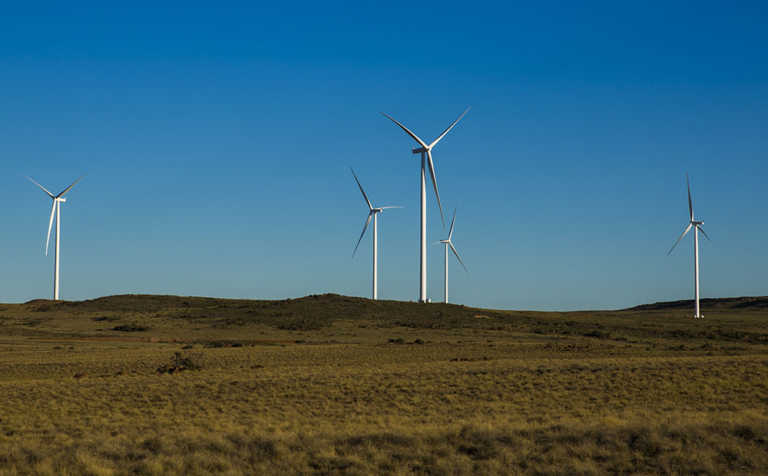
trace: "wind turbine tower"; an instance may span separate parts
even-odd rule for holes
[[[428,165],[430,174],[437,200],[442,223],[444,227],[445,222],[437,184],[432,154],[432,150],[464,116],[471,109],[467,107],[462,114],[441,133],[432,143],[428,144],[391,116],[385,113],[381,113],[397,125],[412,138],[418,143],[419,147],[412,150],[412,154],[421,154],[420,195],[421,223],[420,224],[420,264],[419,287],[419,301],[423,303],[427,301],[427,259],[426,204],[426,166]]]
[[[60,294],[60,255],[61,215],[61,204],[67,201],[64,195],[72,189],[83,177],[79,178],[57,195],[52,194],[44,187],[30,177],[26,177],[37,186],[52,199],[52,205],[46,242],[45,254],[48,255],[48,251],[53,222],[56,218],[56,231],[55,254],[53,300],[59,300]]]
[[[378,300],[378,214],[382,213],[385,209],[403,208],[399,206],[394,206],[374,207],[369,199],[353,169],[350,169],[369,209],[369,213],[365,222],[364,227],[353,252],[353,258],[355,254],[371,220],[373,221],[373,266],[372,289],[372,300]]]
[[[695,313],[694,318],[698,319],[703,317],[700,312],[699,270],[699,240],[698,235],[699,231],[709,240],[708,236],[701,226],[705,223],[699,220],[695,221],[691,195],[690,183],[687,173],[686,178],[688,193],[689,217],[689,222],[685,229],[669,251],[667,255],[670,255],[673,250],[686,234],[693,228],[694,230],[694,283],[695,305]]]

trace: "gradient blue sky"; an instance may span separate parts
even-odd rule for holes
[[[418,292],[418,159],[410,154],[412,141],[378,112],[387,111],[430,141],[469,104],[473,110],[435,150],[438,183],[447,213],[459,208],[454,240],[471,272],[467,275],[451,261],[451,300],[469,305],[522,309],[619,308],[652,301],[692,297],[692,246],[689,238],[669,258],[665,255],[686,222],[685,171],[691,174],[696,209],[713,241],[702,244],[702,292],[704,296],[768,295],[765,207],[768,200],[768,5],[764,2],[610,2],[435,2],[281,3],[266,7],[220,1],[215,8],[186,2],[164,7],[133,2],[131,7],[107,7],[102,1],[4,6],[0,21],[0,193],[2,202],[0,302],[13,302],[51,295],[52,256],[42,255],[51,200],[23,178],[28,174],[56,192],[86,172],[62,209],[62,298],[73,300],[122,293],[158,293],[278,299],[327,292],[367,296],[370,291],[370,235],[353,261],[350,256],[367,211],[347,167],[353,165],[374,203],[406,206],[384,214],[382,222],[383,298],[415,300]],[[429,295],[442,298],[442,248],[432,245],[429,255]],[[444,237],[432,192],[429,193],[429,241]]]

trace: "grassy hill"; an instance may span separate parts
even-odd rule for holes
[[[315,331],[331,327],[337,322],[358,323],[372,328],[451,329],[482,329],[554,336],[581,336],[618,340],[645,338],[664,338],[676,340],[702,340],[757,343],[768,343],[768,297],[752,297],[705,299],[702,304],[706,318],[698,321],[691,320],[692,301],[680,301],[650,304],[617,311],[539,312],[529,311],[504,311],[472,308],[453,304],[422,304],[411,302],[373,300],[330,294],[283,300],[250,300],[154,295],[118,295],[83,301],[62,301],[34,300],[20,305],[0,304],[0,323],[5,330],[41,336],[124,336],[129,332],[135,337],[184,340],[200,339],[205,334],[222,338],[236,338],[245,342],[251,339],[263,340],[264,328],[274,331]]]
[[[744,310],[764,310],[768,309],[768,297],[734,297],[732,298],[709,298],[701,299],[700,302],[702,309],[727,310],[735,311]],[[694,300],[679,300],[681,301],[661,302],[636,306],[628,309],[641,311],[654,310],[692,309],[694,305]]]
[[[705,320],[692,320],[691,302],[660,303],[615,311],[544,312],[487,310],[455,305],[370,300],[329,294],[288,300],[264,301],[168,296],[122,295],[77,302],[34,301],[0,305],[0,474],[540,474],[765,474],[768,470],[768,311],[765,298],[732,298],[703,301]]]

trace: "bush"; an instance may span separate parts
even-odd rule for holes
[[[149,327],[142,326],[135,324],[126,324],[124,325],[119,325],[112,328],[112,330],[116,331],[129,332],[141,332],[149,330]]]
[[[180,372],[186,370],[202,370],[202,353],[191,353],[183,354],[180,352],[175,352],[170,364],[164,364],[157,368],[157,373],[165,373],[172,374],[176,372]]]

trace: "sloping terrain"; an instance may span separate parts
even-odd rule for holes
[[[504,331],[553,336],[584,336],[602,339],[623,340],[643,338],[768,343],[768,297],[728,298],[705,300],[702,306],[706,317],[701,320],[690,320],[692,304],[688,301],[650,304],[617,311],[538,312],[530,311],[503,311],[472,308],[453,304],[419,304],[414,302],[380,301],[330,294],[283,300],[247,300],[150,295],[121,295],[76,302],[36,300],[16,305],[0,305],[0,332],[53,337],[87,337],[173,340],[179,342],[204,338],[237,339],[243,342],[263,340],[264,332],[289,331],[316,331],[328,328],[339,322],[355,323],[372,328],[401,328],[442,330],[467,329]]]
[[[763,310],[768,309],[768,297],[735,297],[733,298],[707,298],[699,300],[702,308],[721,310]],[[694,300],[679,300],[681,301],[661,302],[641,305],[633,307],[627,310],[636,310],[640,311],[657,310],[686,309],[692,309],[694,305]]]
[[[326,295],[276,301],[234,300],[192,297],[124,295],[77,302],[36,301],[0,305],[0,474],[179,474],[586,474],[766,474],[768,467],[768,313],[760,304],[765,298],[726,299],[704,304],[704,320],[692,320],[690,306],[673,303],[616,311],[542,312],[484,310],[455,305],[408,303]]]

